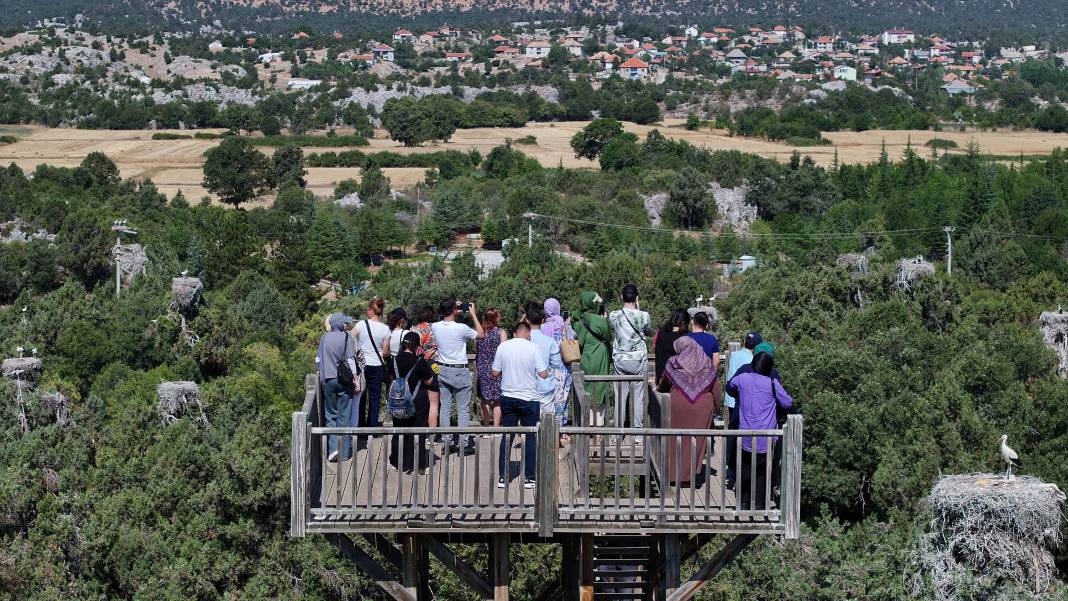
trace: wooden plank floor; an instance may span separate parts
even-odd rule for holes
[[[497,453],[502,435],[476,439],[476,452],[466,455],[446,453],[443,444],[429,444],[433,458],[426,474],[405,473],[387,468],[389,447],[385,437],[374,437],[349,460],[338,463],[327,463],[325,478],[325,502],[322,508],[312,510],[313,520],[329,522],[396,524],[399,528],[429,522],[446,522],[457,528],[492,524],[529,530],[533,527],[535,490],[523,488],[521,473],[521,435],[517,435],[510,450],[507,488],[497,489]],[[630,439],[606,441],[603,447],[598,438],[591,440],[589,457],[590,495],[586,493],[575,478],[572,455],[575,441],[557,450],[559,525],[642,527],[668,524],[773,525],[779,521],[777,509],[762,515],[733,515],[737,500],[733,492],[724,488],[721,461],[724,439],[716,439],[715,448],[710,457],[712,470],[694,484],[675,486],[646,477],[658,461],[652,455],[656,442],[636,445]]]

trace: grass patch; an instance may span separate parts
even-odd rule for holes
[[[249,137],[248,141],[255,146],[279,146],[291,144],[303,147],[336,147],[369,146],[368,140],[361,136],[355,135],[318,136],[310,135],[275,135],[277,136]]]
[[[17,136],[5,134],[0,136],[0,144],[15,144],[18,140]]]
[[[784,143],[791,146],[799,147],[818,146],[832,144],[829,140],[822,138],[812,138],[797,136],[785,138]]]
[[[512,140],[513,144],[528,145],[534,145],[538,144],[537,139],[534,135],[527,135],[527,136],[520,138]]]
[[[179,134],[168,132],[156,132],[152,134],[151,139],[156,140],[171,140],[188,139],[192,139],[192,136],[187,134]]]
[[[958,145],[956,141],[940,138],[932,138],[926,142],[925,146],[936,149],[949,149],[958,148]]]
[[[219,134],[211,132],[198,132],[193,135],[194,139],[205,140],[211,140],[218,139],[223,136]]]

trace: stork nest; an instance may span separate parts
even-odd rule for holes
[[[188,312],[200,302],[203,289],[203,283],[199,278],[193,277],[176,277],[172,279],[171,288],[173,296],[173,306],[180,312]]]
[[[933,264],[922,259],[922,257],[916,257],[911,259],[902,259],[897,262],[895,270],[897,287],[907,290],[911,288],[912,283],[935,274],[935,269]]]
[[[1044,595],[1056,582],[1056,568],[1054,554],[1061,541],[1060,523],[1065,496],[1057,487],[1025,475],[1007,482],[1001,475],[981,474],[945,476],[936,483],[926,501],[932,515],[929,533],[923,537],[913,558],[914,574],[911,579],[912,596],[945,601],[961,601],[974,598],[1005,599],[1025,598],[1029,595]]]
[[[691,319],[698,313],[702,312],[706,313],[710,321],[709,329],[718,326],[719,320],[719,314],[717,309],[712,306],[694,306],[687,309]]]
[[[4,359],[0,368],[4,377],[10,380],[32,385],[36,383],[42,370],[42,364],[41,360],[35,357],[20,357],[14,358]]]
[[[868,272],[870,263],[868,257],[862,254],[856,253],[847,253],[838,256],[836,262],[837,266],[842,266],[852,271],[863,274]]]
[[[174,381],[172,382],[163,382],[157,386],[157,409],[165,425],[176,422],[183,416],[188,416],[198,423],[204,426],[210,426],[200,396],[199,385],[194,382],[186,381]]]

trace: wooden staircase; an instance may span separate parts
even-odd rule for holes
[[[647,601],[653,598],[653,575],[655,571],[655,537],[647,536],[615,535],[599,535],[594,538],[593,561],[594,587],[594,599],[606,601],[612,600]]]

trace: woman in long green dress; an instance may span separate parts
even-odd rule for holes
[[[599,307],[602,300],[596,292],[586,291],[580,295],[580,313],[577,319],[573,319],[572,324],[581,348],[580,366],[585,375],[606,375],[610,373],[611,342],[611,330],[607,319],[599,314]],[[608,389],[607,383],[586,383],[585,388],[591,411],[590,425],[603,425],[605,406]]]

